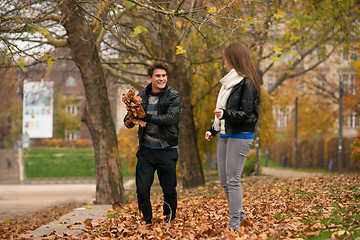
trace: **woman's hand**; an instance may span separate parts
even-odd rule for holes
[[[214,113],[217,118],[220,119],[223,113],[223,110],[214,110]]]
[[[207,131],[205,134],[205,139],[209,141],[214,137],[214,135],[213,137],[211,133]]]

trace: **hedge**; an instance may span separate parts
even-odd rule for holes
[[[77,139],[78,140],[59,139],[42,139],[41,142],[38,147],[43,147],[62,148],[91,148],[92,146],[92,144],[91,140]]]
[[[320,138],[308,139],[298,142],[297,147],[297,168],[308,168],[312,169],[319,168],[329,168],[330,164],[331,170],[335,171],[339,171],[338,150],[338,137],[330,137],[326,138]],[[289,167],[294,167],[294,140],[290,139],[282,139],[267,146],[268,152],[268,159],[273,161],[281,165],[285,164]],[[360,158],[352,154],[354,146],[353,143],[356,138],[352,137],[353,138],[344,137],[342,146],[342,170],[349,172],[360,172]],[[284,158],[286,158],[286,162],[284,162]],[[328,163],[332,160],[332,164]]]

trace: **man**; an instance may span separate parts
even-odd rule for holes
[[[182,103],[181,96],[179,92],[167,85],[167,75],[168,69],[167,65],[161,62],[157,62],[148,68],[148,77],[150,84],[142,91],[138,95],[142,100],[142,106],[146,113],[144,120],[146,123],[146,127],[139,126],[138,132],[139,144],[139,148],[137,154],[138,161],[136,167],[136,183],[138,204],[139,208],[143,215],[146,224],[152,224],[152,211],[150,197],[150,191],[154,178],[155,170],[157,173],[164,196],[163,213],[165,216],[164,220],[168,222],[174,219],[176,215],[177,203],[177,196],[176,187],[177,183],[176,174],[176,166],[178,158],[177,148],[178,144],[178,135],[179,131],[178,126]],[[131,123],[126,126],[131,129],[135,125]],[[125,123],[127,120],[128,114],[124,118]]]

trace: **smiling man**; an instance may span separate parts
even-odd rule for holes
[[[178,151],[177,153],[179,131],[178,126],[182,103],[181,94],[171,87],[167,85],[167,75],[168,69],[167,65],[161,62],[157,62],[148,68],[148,77],[150,84],[142,91],[138,94],[142,99],[142,105],[146,113],[145,119],[143,119],[146,123],[146,127],[139,126],[138,134],[139,142],[139,146],[137,154],[138,161],[136,167],[136,183],[138,204],[139,208],[143,215],[146,224],[152,224],[152,211],[150,197],[150,191],[154,178],[154,174],[156,170],[162,188],[164,199],[163,208],[164,222],[170,222],[175,218],[177,206],[177,196],[176,187],[177,183],[176,172],[176,166],[178,158]],[[134,124],[128,124],[128,128],[134,127]],[[127,120],[128,113],[124,119],[125,123]]]

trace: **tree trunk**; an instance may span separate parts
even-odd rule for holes
[[[86,98],[85,115],[84,121],[87,125],[91,133],[95,155],[96,177],[96,204],[111,204],[116,201],[125,202],[125,198],[121,168],[115,127],[111,113],[106,84],[105,76],[101,64],[99,55],[92,32],[87,23],[82,9],[72,0],[64,0],[60,6],[63,17],[62,23],[66,30],[68,35],[68,40],[73,58],[81,73],[82,79],[84,85]]]
[[[170,77],[171,85],[182,93],[183,104],[179,127],[180,131],[179,146],[179,154],[180,162],[179,160],[181,174],[183,187],[194,187],[204,185],[205,181],[201,161],[199,155],[194,121],[193,110],[191,100],[191,86],[189,74],[187,74],[186,67],[184,63],[185,59],[181,56],[176,56],[174,67],[169,73]]]

